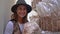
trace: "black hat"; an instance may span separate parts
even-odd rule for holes
[[[27,11],[28,13],[31,12],[32,8],[31,6],[27,4],[24,0],[18,0],[16,4],[12,6],[11,11],[14,13],[16,13],[17,7],[21,5],[25,5],[27,7]]]

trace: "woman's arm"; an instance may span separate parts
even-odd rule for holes
[[[13,23],[10,21],[9,21],[6,27],[4,34],[12,34],[13,30]]]

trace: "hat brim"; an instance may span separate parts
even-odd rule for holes
[[[16,4],[12,6],[11,11],[14,13],[16,13],[17,7],[21,5],[23,5],[27,7],[27,11],[28,13],[31,12],[32,8],[30,5],[26,4]]]

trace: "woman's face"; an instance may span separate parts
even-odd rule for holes
[[[27,12],[27,10],[26,6],[22,5],[21,5],[17,7],[17,15],[20,17],[22,17],[26,16]]]

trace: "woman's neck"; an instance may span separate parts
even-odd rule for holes
[[[28,22],[27,18],[19,17],[18,18],[18,22],[22,24],[26,23],[27,22]]]
[[[18,21],[19,23],[23,23],[23,18],[22,17],[18,17]]]

